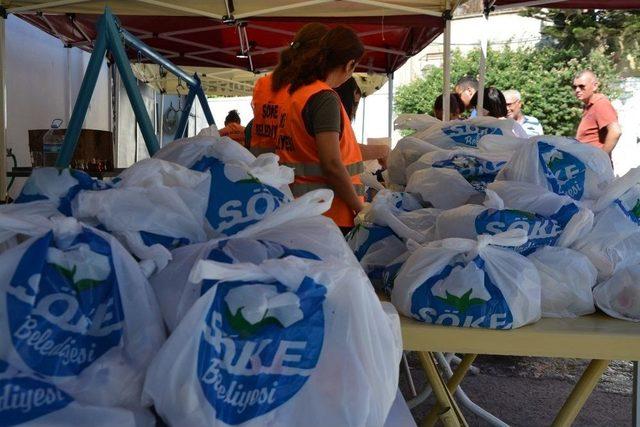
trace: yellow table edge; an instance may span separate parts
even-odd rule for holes
[[[640,323],[630,322],[612,318],[600,313],[569,319],[544,318],[533,324],[511,330],[495,330],[433,325],[423,323],[400,315],[404,350],[413,351],[446,352],[500,355],[615,360],[640,360]]]

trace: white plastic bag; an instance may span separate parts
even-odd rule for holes
[[[411,136],[436,146],[445,149],[452,149],[468,147],[477,147],[479,141],[484,135],[515,136],[519,136],[523,131],[520,125],[512,119],[498,119],[486,116],[473,118],[466,120],[460,120],[445,122],[430,127]]]
[[[427,114],[399,114],[394,121],[394,129],[399,130],[406,130],[421,131],[427,129],[432,126],[442,123],[440,120]]]
[[[15,204],[20,204],[38,201],[48,201],[56,205],[59,212],[67,216],[71,216],[71,203],[80,191],[85,190],[91,190],[96,191],[111,188],[110,184],[93,178],[85,172],[68,168],[60,170],[54,167],[35,168],[24,186],[20,194],[15,201]]]
[[[495,246],[517,247],[526,243],[526,234],[520,229],[491,236],[479,236],[477,241],[465,239],[447,239],[431,243],[414,251],[404,264],[396,278],[391,297],[392,302],[401,313],[427,323],[466,327],[478,327],[494,329],[507,329],[516,328],[539,320],[541,316],[541,286],[538,271],[531,261],[511,250]]]
[[[223,162],[238,161],[248,164],[252,163],[256,159],[254,155],[248,150],[240,144],[227,137],[219,137],[208,135],[199,135],[195,137],[186,138],[174,141],[166,145],[153,156],[154,158],[176,163],[189,168],[206,156],[214,157]]]
[[[481,200],[484,196],[459,173],[455,170],[446,168],[426,168],[415,172],[411,175],[405,188],[407,192],[418,195],[424,203],[429,204],[435,208],[440,209],[450,209],[461,206],[469,202],[475,196]]]
[[[574,139],[549,136],[531,137],[529,143],[519,148],[497,176],[496,180],[529,182],[550,190],[559,195],[567,195],[576,200],[591,199],[596,199],[600,197],[608,184],[614,179],[613,171],[610,158],[604,151],[587,144],[583,144]]]
[[[220,137],[220,135],[217,126],[213,124],[209,126],[209,127],[201,129],[199,133],[198,132],[198,136],[203,136]]]
[[[153,261],[156,270],[162,270],[171,259],[170,250],[187,244],[205,241],[210,233],[206,224],[205,215],[211,179],[210,174],[193,171],[174,163],[153,159],[145,159],[123,172],[117,182],[117,188],[101,191],[82,191],[72,203],[73,216],[85,222],[103,227],[115,236],[133,254],[140,259]]]
[[[0,425],[5,426],[19,425],[25,427],[64,427],[72,425],[102,427],[120,426],[125,427],[151,427],[155,425],[155,419],[149,411],[143,410],[132,411],[124,408],[102,407],[87,405],[78,402],[54,385],[32,375],[27,374],[9,366],[6,362],[0,360],[0,386],[2,401],[0,408]]]
[[[587,235],[593,227],[594,219],[593,212],[583,204],[577,203],[568,196],[561,196],[530,183],[505,181],[497,181],[488,185],[486,191],[487,196],[484,205],[491,208],[500,209],[509,209],[530,212],[556,221],[562,227],[560,236],[554,245],[565,247],[569,247],[577,240]],[[535,239],[534,235],[530,232],[529,239]],[[547,230],[553,235],[552,229]]]
[[[418,427],[412,415],[404,398],[399,390],[398,391],[396,398],[389,413],[388,417],[383,427]]]
[[[559,317],[564,318],[581,316],[595,312],[592,288],[596,285],[597,271],[587,257],[576,251],[566,248],[546,246],[539,249],[527,257],[537,268],[541,278],[542,294],[542,317]]]
[[[406,252],[405,242],[410,239],[420,242],[425,242],[432,239],[434,222],[440,210],[428,208],[422,209],[419,201],[410,194],[385,190],[378,193],[371,204],[366,207],[356,218],[356,226],[346,238],[349,245],[356,257],[376,288],[380,288],[383,276],[383,272],[389,262]]]
[[[613,276],[606,281],[598,285],[594,289],[594,298],[597,306],[607,314],[613,317],[625,320],[640,322],[640,264],[619,269]]]
[[[484,153],[472,148],[441,151],[435,151],[425,154],[417,161],[407,167],[406,177],[409,179],[414,172],[424,169],[431,168],[443,168],[457,171],[468,182],[479,191],[482,191],[489,183],[493,182],[497,174],[510,158],[510,154],[502,152],[492,153]]]
[[[380,289],[383,276],[383,272],[389,262],[406,252],[406,247],[402,239],[398,236],[387,226],[381,226],[368,222],[363,222],[356,225],[352,231],[346,236],[347,242],[365,272],[376,289]]]
[[[518,149],[529,142],[529,137],[507,136],[503,135],[487,134],[479,139],[477,147],[482,153],[500,153],[507,156],[511,156]]]
[[[295,179],[293,169],[278,164],[278,156],[271,153],[261,155],[256,158],[246,149],[229,138],[217,138],[200,136],[173,142],[159,151],[154,158],[172,161],[194,170],[212,174],[206,217],[211,227],[217,234],[232,235],[272,214],[280,205],[291,200],[292,196],[288,185]]]
[[[419,199],[411,194],[404,192],[393,192],[388,190],[384,190],[377,193],[373,201],[361,212],[356,219],[356,223],[369,223],[381,226],[389,227],[396,235],[403,239],[411,239],[419,242],[423,242],[427,240],[430,229],[435,223],[435,219],[442,212],[438,209],[430,208],[423,208]]]
[[[528,183],[512,182],[495,182],[487,186],[484,206],[468,205],[442,212],[436,219],[435,238],[439,239],[456,237],[473,239],[482,234],[494,234],[513,229],[522,229],[527,232],[528,242],[515,250],[525,255],[542,246],[557,246],[568,247],[577,239],[586,235],[591,229],[593,222],[593,213],[589,210],[581,207],[572,199],[567,196],[561,196]]]
[[[608,279],[616,270],[640,263],[640,168],[635,168],[622,177],[613,182],[602,197],[595,203],[594,208],[597,212],[592,232],[575,242],[573,247],[586,255],[598,269],[600,281]]]
[[[161,317],[153,292],[134,259],[112,236],[81,224],[73,218],[55,217],[50,220],[42,217],[41,228],[34,230],[34,237],[0,255],[0,341],[0,358],[21,371],[38,375],[77,400],[99,406],[120,406],[134,408],[141,406],[141,390],[146,367],[165,339]],[[0,217],[0,230],[10,228],[12,224]]]
[[[278,260],[267,260],[260,264],[229,264],[202,260],[193,271],[192,280],[218,280],[217,284],[196,302],[154,360],[148,371],[145,392],[159,413],[171,425],[208,426],[287,426],[294,425],[317,426],[383,426],[396,395],[401,351],[389,318],[384,311],[360,268],[293,257]]]
[[[403,138],[398,142],[390,153],[388,159],[388,168],[386,172],[388,173],[388,182],[393,185],[402,186],[406,185],[406,168],[410,165],[418,160],[424,154],[434,151],[443,151],[443,149],[411,136]]]
[[[294,253],[303,255],[307,258],[319,258],[328,262],[339,262],[357,266],[358,262],[347,245],[341,232],[332,220],[321,215],[331,206],[332,194],[330,190],[318,190],[306,194],[288,204],[281,206],[275,215],[240,232],[231,239],[224,238],[179,248],[172,252],[173,261],[163,270],[150,278],[150,282],[158,299],[162,313],[168,328],[173,331],[197,298],[204,294],[209,287],[203,288],[199,284],[189,284],[188,279],[191,269],[200,259],[214,259],[231,263],[246,262],[259,262],[271,258],[280,258]]]

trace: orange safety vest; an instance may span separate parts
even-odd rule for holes
[[[322,188],[330,188],[322,170],[314,136],[309,134],[303,120],[302,112],[309,99],[318,92],[332,89],[323,82],[318,81],[297,90],[289,96],[283,126],[279,130],[275,153],[280,157],[281,164],[294,168],[295,174],[295,180],[291,187],[292,193],[298,197],[310,191]],[[347,114],[341,103],[343,130],[339,140],[340,146],[341,159],[351,177],[351,181],[357,194],[364,201],[364,188],[360,176],[364,169],[361,152]],[[334,195],[332,207],[324,214],[333,219],[338,226],[345,227],[350,227],[354,225],[354,213],[343,200]]]
[[[279,125],[280,117],[285,107],[288,97],[287,86],[274,93],[271,87],[272,84],[271,73],[257,80],[254,87],[253,93],[252,104],[254,115],[253,123],[251,131],[250,150],[255,156],[265,153],[271,153],[275,152],[276,137]]]
[[[219,130],[220,136],[226,136],[243,145],[245,141],[245,127],[244,127],[237,123],[232,122],[227,125],[223,128]]]

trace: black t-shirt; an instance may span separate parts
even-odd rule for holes
[[[310,97],[303,109],[302,116],[307,132],[311,135],[315,135],[322,132],[337,132],[341,136],[343,126],[341,112],[341,102],[339,97],[334,91],[328,90],[323,90]]]

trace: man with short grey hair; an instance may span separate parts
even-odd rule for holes
[[[582,102],[583,106],[582,118],[577,130],[576,139],[581,142],[600,148],[610,155],[617,143],[622,133],[618,120],[617,113],[611,103],[605,95],[599,93],[599,81],[595,74],[590,70],[583,70],[575,76],[572,86],[576,98]]]
[[[543,129],[538,119],[532,116],[527,116],[522,113],[522,104],[521,95],[519,91],[512,89],[504,92],[504,94],[507,106],[507,117],[513,119],[521,125],[529,136],[536,136],[543,135]]]

